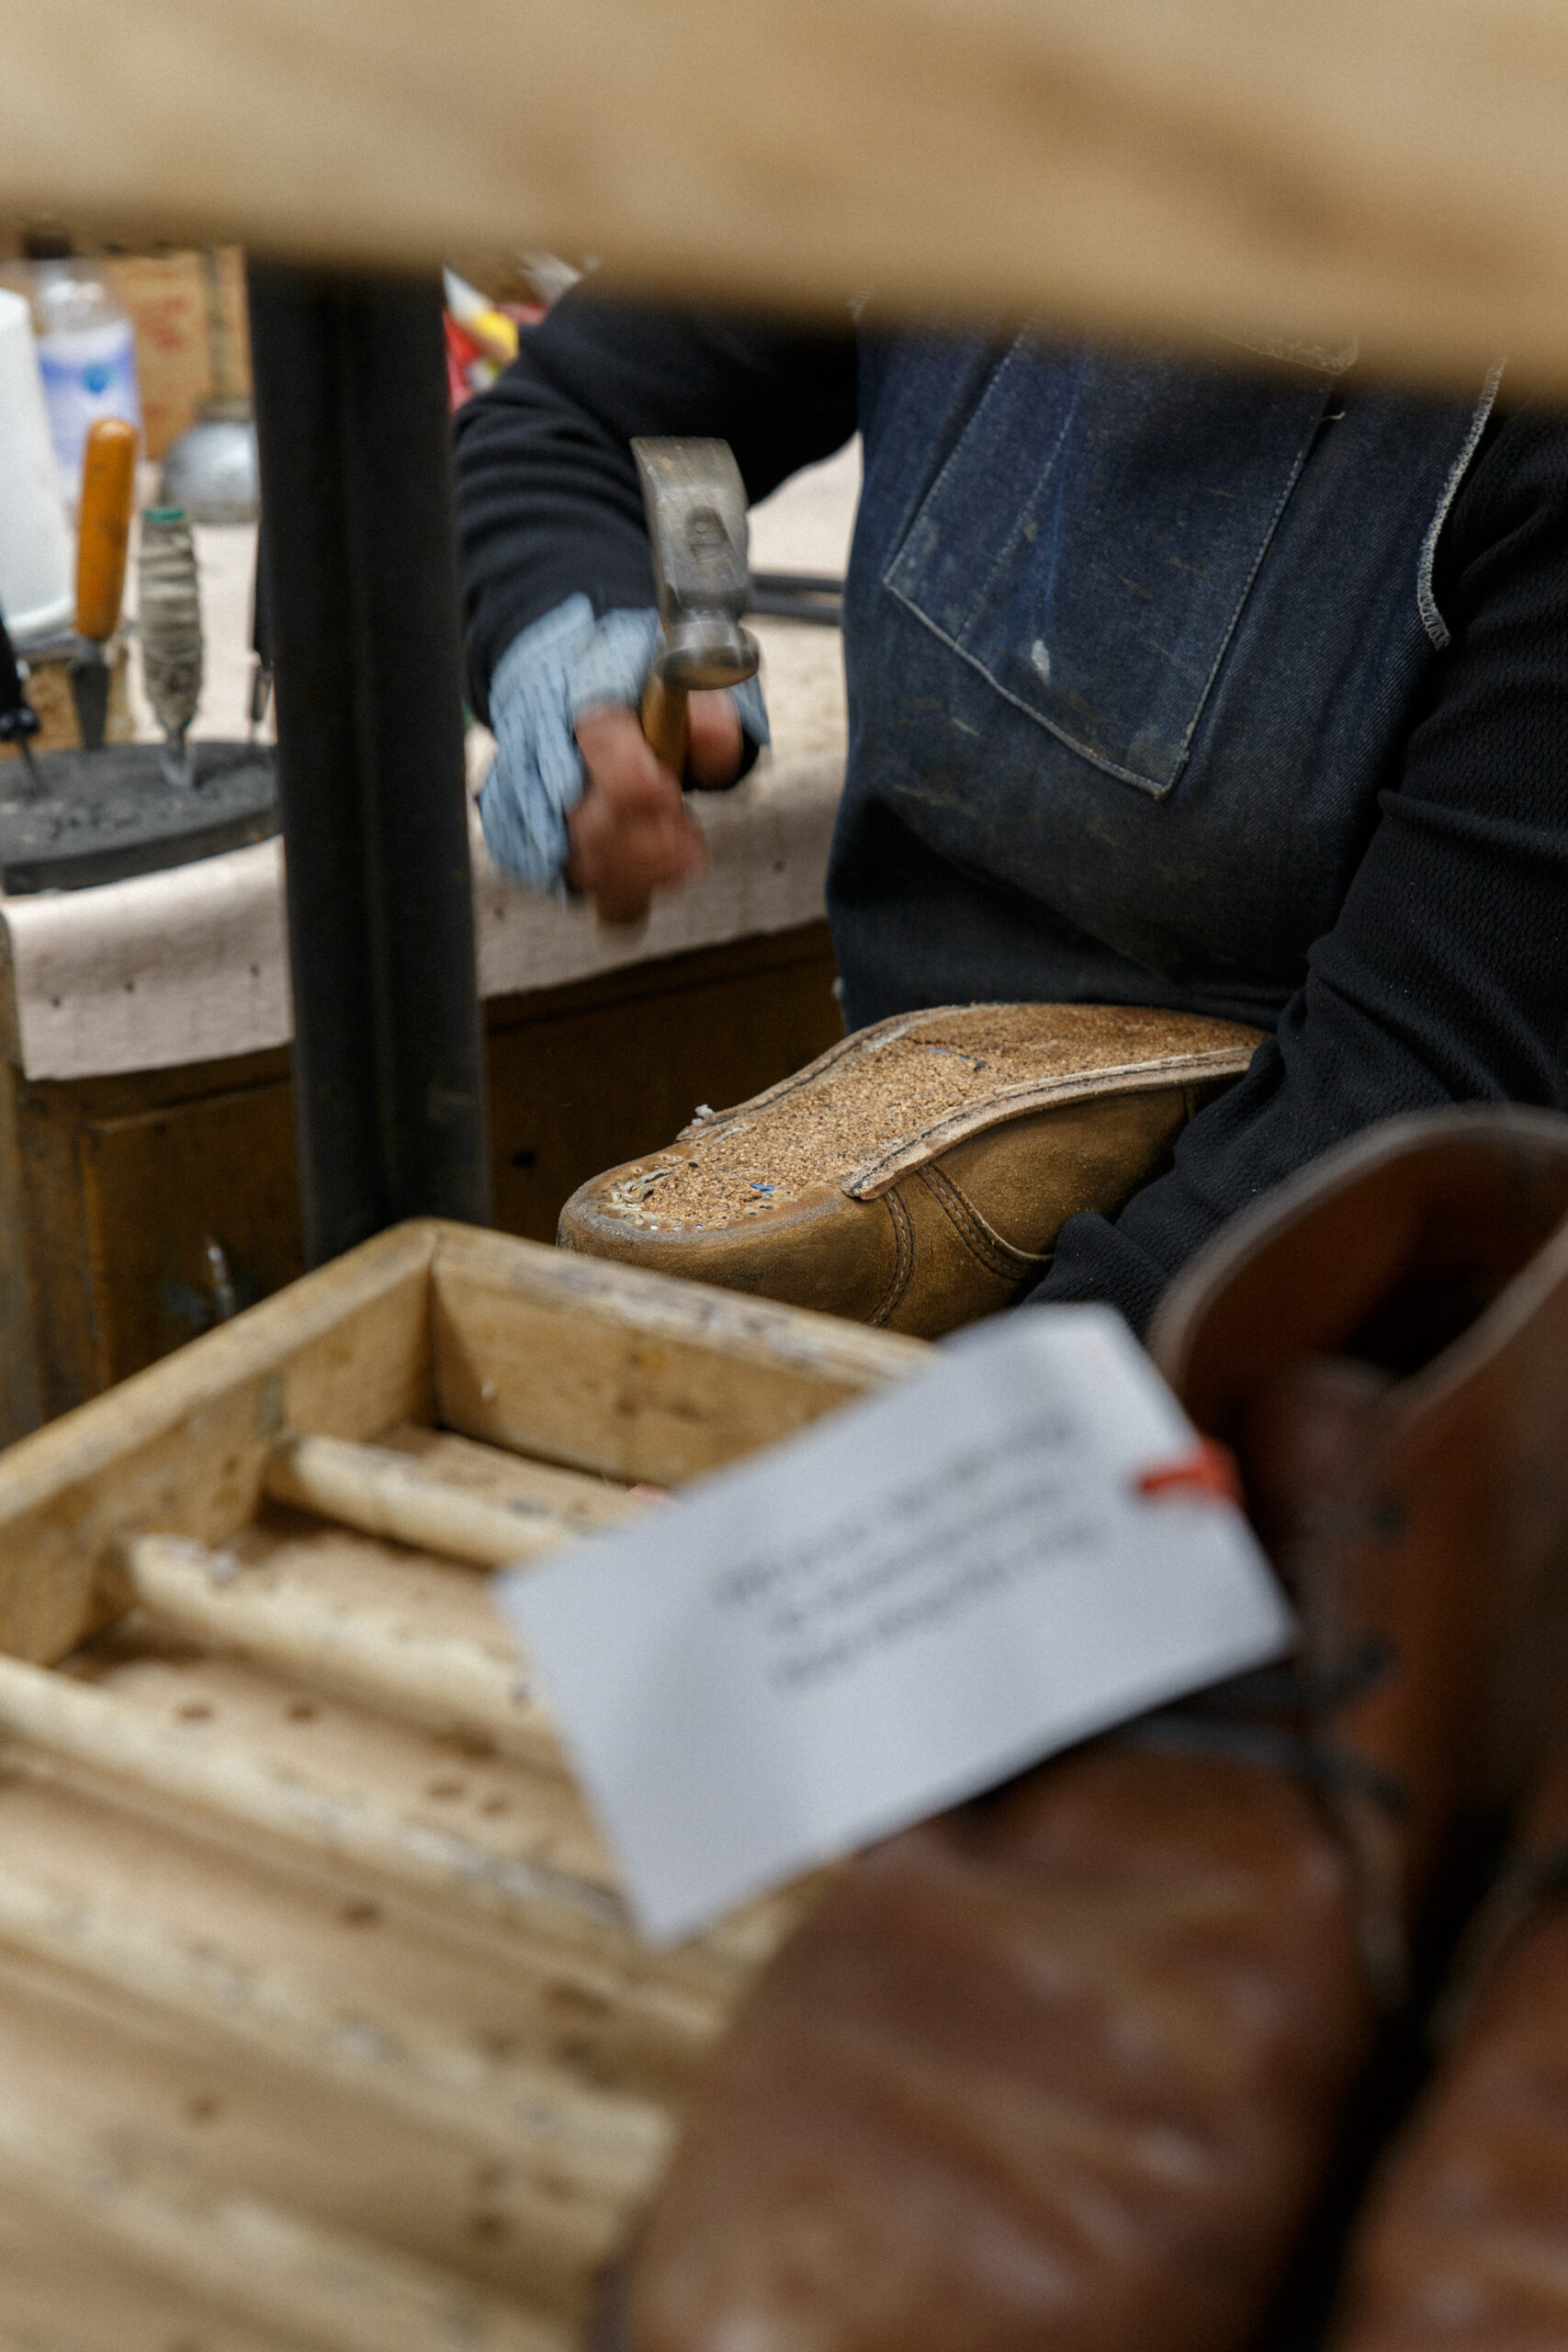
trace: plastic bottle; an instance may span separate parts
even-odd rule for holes
[[[70,537],[59,489],[28,302],[17,292],[0,287],[0,609],[14,638],[28,641],[56,635],[69,627],[73,609]]]
[[[62,258],[34,259],[28,272],[39,362],[62,498],[73,512],[79,497],[84,449],[89,427],[103,417],[121,418],[141,429],[141,420],[132,323],[90,259]]]

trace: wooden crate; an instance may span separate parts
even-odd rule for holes
[[[561,2352],[580,2339],[595,2282],[659,2172],[682,2092],[753,1971],[807,1898],[796,1889],[667,1954],[641,1947],[555,1743],[547,1710],[486,1598],[484,1566],[540,1552],[646,1506],[626,1489],[694,1477],[921,1363],[919,1342],[457,1227],[419,1222],[391,1231],[0,1454],[0,2343],[91,2352]]]

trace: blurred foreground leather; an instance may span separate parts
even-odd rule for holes
[[[1568,1497],[1568,1119],[1506,1111],[1403,1120],[1355,1140],[1235,1223],[1174,1289],[1151,1344],[1200,1427],[1237,1448],[1256,1521],[1303,1614],[1300,1658],[1129,1726],[860,1859],[761,1979],[696,2101],[626,2281],[624,2331],[635,2352],[1236,2352],[1255,2336],[1342,2158],[1389,2014],[1432,1973],[1475,1891],[1487,1843],[1535,1761],[1561,1645]]]
[[[1537,2352],[1568,2345],[1568,1697],[1565,1693],[1549,1756],[1506,1865],[1465,1941],[1443,2055],[1413,2118],[1386,2159],[1354,2245],[1333,2352]]]
[[[1088,1005],[969,1005],[899,1016],[858,1032],[781,1084],[729,1111],[702,1114],[669,1149],[612,1170],[579,1189],[560,1215],[560,1245],[933,1339],[1008,1306],[1045,1275],[1060,1226],[1081,1210],[1112,1211],[1167,1166],[1175,1139],[1195,1110],[1245,1070],[1261,1034],[1224,1021],[1138,1008]]]

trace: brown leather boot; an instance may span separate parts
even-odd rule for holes
[[[1508,1863],[1472,1929],[1459,1969],[1462,1996],[1447,2004],[1446,2054],[1408,2126],[1387,2158],[1354,2243],[1331,2352],[1540,2352],[1568,2346],[1568,1707],[1559,1713],[1554,1748]]]
[[[1336,1154],[1234,1226],[1176,1288],[1156,1334],[1156,1354],[1204,1430],[1237,1446],[1257,1515],[1303,1616],[1299,1666],[1250,1678],[1051,1762],[993,1796],[891,1841],[852,1864],[761,1980],[699,2095],[630,2269],[624,2327],[634,2352],[1234,2352],[1255,2334],[1332,2176],[1390,2004],[1431,1955],[1469,1894],[1469,1862],[1529,1761],[1562,1598],[1560,1531],[1568,1521],[1568,1450],[1559,1426],[1568,1365],[1568,1119],[1507,1113],[1397,1122]]]
[[[1045,1273],[1060,1226],[1083,1209],[1112,1211],[1167,1165],[1175,1138],[1195,1110],[1246,1069],[1260,1034],[1230,1023],[1140,1009],[1084,1005],[975,1005],[901,1016],[854,1034],[795,1076],[734,1110],[703,1115],[667,1150],[613,1170],[579,1189],[560,1215],[561,1246],[932,1338],[1010,1305]]]

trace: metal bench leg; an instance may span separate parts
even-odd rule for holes
[[[450,490],[449,432],[439,293],[434,283],[255,266],[251,299],[295,1019],[294,1080],[307,1259],[316,1265],[406,1215],[431,1214],[485,1223],[490,1198],[482,1038],[478,1001],[464,774],[457,592]]]

